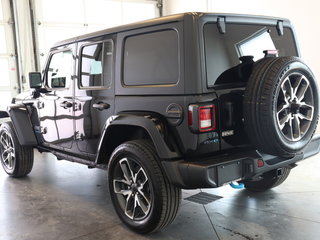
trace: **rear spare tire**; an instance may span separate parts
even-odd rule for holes
[[[254,65],[253,70],[248,82],[244,97],[244,123],[246,132],[251,142],[259,150],[268,154],[285,157],[290,157],[301,151],[310,141],[317,127],[319,108],[317,83],[314,76],[306,64],[296,57],[269,57],[259,61]]]

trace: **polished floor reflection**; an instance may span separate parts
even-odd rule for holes
[[[184,191],[181,209],[175,222],[161,232],[145,236],[137,235],[126,228],[117,217],[113,209],[106,184],[106,172],[98,169],[89,169],[85,166],[64,161],[56,161],[54,156],[50,154],[40,154],[36,152],[34,169],[28,177],[23,179],[14,179],[7,176],[4,171],[0,170],[0,240],[44,240],[61,240],[140,239],[166,239],[173,240],[177,239],[190,240],[200,239],[249,240],[263,239],[304,240],[318,240],[320,235],[320,165],[319,156],[300,163],[299,167],[293,169],[290,176],[284,184],[273,190],[264,193],[254,194],[244,190],[235,190],[227,186],[217,189],[208,189]],[[185,199],[201,191],[215,195],[208,204],[204,205]]]

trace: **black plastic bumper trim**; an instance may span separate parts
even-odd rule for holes
[[[170,161],[162,161],[162,165],[166,172],[170,181],[175,185],[181,188],[187,189],[206,188],[213,188],[221,186],[232,181],[237,181],[247,179],[251,179],[261,175],[266,172],[283,167],[294,165],[297,162],[319,153],[320,149],[320,135],[316,135],[303,151],[292,158],[287,159],[275,156],[260,154],[255,150],[246,150],[240,149],[237,151],[229,154],[225,154],[190,162],[184,160]],[[263,167],[258,168],[257,163],[258,158],[264,160],[265,164]]]

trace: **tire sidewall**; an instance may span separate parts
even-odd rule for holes
[[[109,190],[112,202],[117,213],[120,218],[127,226],[136,231],[142,233],[146,231],[146,229],[152,229],[156,227],[157,223],[161,216],[162,201],[161,200],[163,197],[163,192],[160,186],[162,185],[157,178],[152,165],[147,158],[140,159],[139,155],[144,153],[136,148],[129,148],[127,143],[123,145],[121,145],[115,150],[110,159],[108,170],[108,180]],[[124,158],[128,158],[133,160],[137,162],[144,170],[149,180],[151,195],[152,193],[151,208],[147,216],[143,219],[139,221],[134,221],[127,217],[121,207],[117,199],[117,195],[114,191],[113,182],[115,168],[119,161]]]
[[[268,105],[272,107],[271,111],[272,113],[272,124],[276,130],[273,131],[276,140],[286,151],[290,153],[294,153],[300,151],[308,144],[312,137],[316,128],[318,120],[318,110],[319,104],[318,89],[315,78],[312,73],[310,69],[303,63],[297,60],[296,60],[284,65],[277,75],[276,77],[277,81],[274,81],[275,85],[273,87],[273,92],[270,104]],[[302,74],[309,80],[310,85],[314,100],[314,111],[313,118],[310,125],[308,130],[300,140],[296,141],[291,141],[285,138],[282,133],[278,125],[276,116],[277,114],[276,107],[277,101],[281,87],[281,85],[287,76],[296,72]]]

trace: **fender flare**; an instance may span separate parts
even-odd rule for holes
[[[150,137],[154,144],[156,151],[161,159],[167,159],[180,158],[180,153],[170,150],[167,144],[161,134],[157,128],[155,123],[149,118],[142,115],[120,114],[121,115],[116,115],[109,117],[106,123],[102,133],[98,148],[98,154],[97,152],[96,162],[98,162],[101,150],[101,149],[105,139],[107,142],[113,140],[108,139],[108,133],[110,129],[114,126],[134,126],[142,128],[148,133]]]
[[[10,116],[10,118],[12,122],[20,144],[23,146],[37,146],[38,144],[29,115],[29,112],[27,108],[24,104],[13,104],[8,107],[6,113],[9,118]],[[3,111],[0,114],[4,114]]]
[[[0,109],[0,118],[9,118],[10,117],[9,114],[5,111],[1,111]]]

